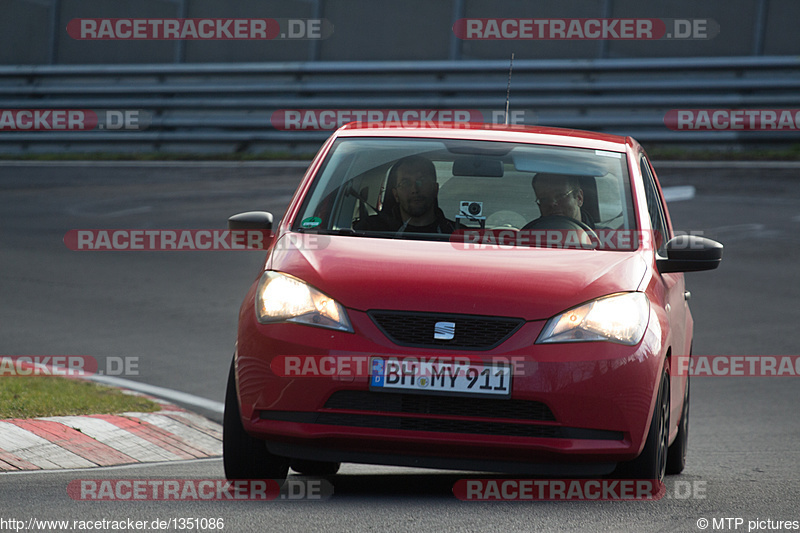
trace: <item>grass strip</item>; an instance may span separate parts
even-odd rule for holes
[[[0,419],[95,414],[111,414],[125,412],[151,412],[160,410],[160,405],[144,397],[125,393],[118,389],[86,381],[53,376],[0,376]]]

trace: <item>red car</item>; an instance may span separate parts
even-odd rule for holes
[[[721,261],[723,245],[694,235],[675,236],[656,175],[642,147],[630,137],[551,128],[481,125],[412,128],[370,124],[345,126],[334,133],[315,157],[277,228],[263,268],[247,294],[239,314],[238,339],[228,382],[224,420],[224,464],[227,478],[285,478],[289,468],[307,475],[333,474],[345,462],[553,475],[616,476],[659,480],[684,468],[688,433],[689,379],[673,371],[675,358],[691,353],[693,326],[683,272],[712,269]],[[230,229],[272,229],[271,213],[247,212],[229,218]]]

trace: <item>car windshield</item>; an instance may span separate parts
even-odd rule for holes
[[[379,137],[338,139],[327,157],[293,224],[294,231],[369,237],[405,238],[429,240],[446,240],[472,233],[481,235],[482,242],[502,236],[504,245],[559,246],[570,240],[568,235],[579,234],[578,241],[590,234],[594,245],[581,248],[626,248],[603,234],[636,231],[625,153],[580,148],[492,141]]]

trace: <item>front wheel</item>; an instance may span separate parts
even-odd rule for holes
[[[235,359],[231,365],[226,392],[223,422],[223,461],[226,479],[273,479],[281,483],[287,478],[289,465],[289,459],[271,454],[267,449],[264,441],[254,438],[247,433],[242,425],[236,388],[235,365]]]
[[[614,477],[622,479],[643,479],[663,481],[666,471],[668,450],[670,397],[669,392],[669,378],[665,369],[662,374],[657,398],[645,445],[639,457],[631,461],[619,464],[614,472]]]
[[[685,468],[688,443],[689,417],[689,405],[690,399],[689,378],[687,377],[686,385],[680,423],[678,426],[678,433],[676,439],[669,448],[667,457],[666,474],[671,475],[680,474]]]

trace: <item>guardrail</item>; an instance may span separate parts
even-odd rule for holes
[[[479,110],[489,120],[504,110],[509,64],[505,61],[440,61],[432,62],[324,62],[272,64],[188,64],[72,66],[0,66],[0,109],[42,109],[141,110],[152,118],[144,131],[0,131],[0,152],[65,151],[259,151],[264,150],[315,151],[331,131],[282,131],[270,122],[274,112],[289,109],[377,110],[396,109]],[[800,143],[800,131],[672,131],[665,126],[664,116],[670,109],[747,109],[800,108],[800,57],[757,57],[514,61],[510,108],[524,123],[585,129],[630,135],[646,143]]]

